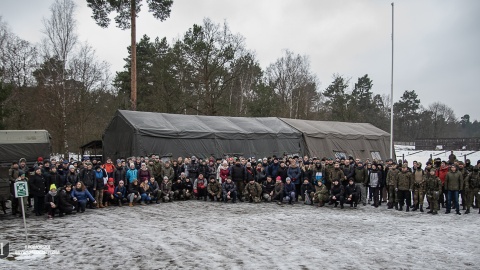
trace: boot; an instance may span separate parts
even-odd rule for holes
[[[426,213],[430,214],[433,213],[433,209],[429,209],[431,210]]]
[[[437,215],[438,213],[436,210],[432,212],[433,215]]]
[[[104,208],[104,207],[103,203],[99,203],[99,208]]]
[[[129,204],[129,207],[133,207],[133,203],[131,201]]]
[[[387,207],[388,205],[387,209],[392,209],[393,208],[393,204],[391,203],[387,203]]]
[[[409,212],[410,210],[410,208],[407,204],[406,208],[406,212]]]
[[[398,203],[396,203],[394,204],[395,210],[398,210]]]
[[[415,204],[412,209],[412,212],[416,211],[418,209],[417,204]],[[407,208],[407,213],[408,211],[408,206]]]
[[[343,209],[344,209],[344,207],[343,202],[341,205],[340,203],[340,208]]]
[[[469,214],[470,212],[470,207],[467,207],[467,209],[464,214]]]
[[[420,212],[424,212],[423,207],[423,205],[421,205],[420,208]]]
[[[403,211],[403,205],[400,205],[398,210],[401,211]]]
[[[108,202],[105,202],[104,206],[105,208],[108,207]]]
[[[460,211],[456,211],[457,216],[458,215],[461,215]]]
[[[442,208],[445,208],[445,203],[443,203],[441,204]]]
[[[466,206],[464,204],[462,210],[466,210]]]
[[[479,206],[479,210],[478,214],[480,214],[480,208]]]
[[[334,207],[337,207],[338,206],[338,202],[335,202]]]
[[[324,206],[324,202],[322,201],[320,201],[318,205],[318,207],[323,207]],[[479,211],[479,213],[480,213],[480,212]]]

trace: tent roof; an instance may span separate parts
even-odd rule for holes
[[[346,122],[324,121],[303,120],[295,119],[284,118],[280,118],[281,120],[310,137],[314,137],[323,138],[328,136],[353,138],[356,137],[365,137],[369,139],[375,139],[381,137],[386,137],[390,136],[388,133],[368,123],[352,123]]]
[[[172,114],[119,110],[118,113],[135,129],[144,135],[161,136],[189,137],[188,133],[202,133],[206,135],[214,133],[232,134],[288,134],[300,136],[300,132],[286,124],[276,117],[257,118],[241,117],[209,116]]]

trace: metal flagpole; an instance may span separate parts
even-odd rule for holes
[[[394,156],[393,135],[393,76],[394,56],[394,4],[393,2],[391,3],[392,7],[392,60],[391,65],[392,63],[391,70],[391,93],[390,97],[391,101],[391,113],[390,118],[391,116],[390,126],[391,124],[390,131],[390,156],[393,160]]]

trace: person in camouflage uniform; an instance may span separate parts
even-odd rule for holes
[[[461,215],[459,207],[458,196],[459,198],[459,191],[464,187],[464,181],[462,173],[458,171],[455,165],[451,165],[450,169],[445,178],[445,190],[447,190],[447,208],[445,214],[449,214],[451,210],[451,204],[453,200],[456,211],[456,215]]]
[[[413,174],[414,181],[413,190],[414,205],[412,211],[417,211],[415,210],[420,209],[420,212],[424,212],[423,208],[425,193],[425,173],[422,168],[422,163],[418,162],[416,168],[416,169]]]
[[[207,194],[211,201],[215,201],[220,202],[222,199],[222,188],[219,182],[217,181],[216,180],[214,175],[211,175],[207,187]]]
[[[387,175],[386,184],[387,182],[388,198],[388,209],[392,209],[394,206],[397,211],[398,209],[398,202],[397,193],[395,189],[396,187],[395,185],[396,177],[399,172],[399,171],[396,164],[392,164],[389,169]]]
[[[315,192],[313,197],[313,201],[314,203],[318,203],[317,207],[323,207],[325,202],[327,202],[329,199],[329,192],[325,185],[320,181],[318,181],[316,186],[315,187]]]
[[[163,202],[172,202],[173,199],[172,184],[169,180],[168,177],[165,176],[162,183],[160,184],[161,198]]]
[[[354,170],[354,181],[357,188],[360,192],[359,196],[360,196],[359,200],[365,207],[367,200],[367,195],[365,187],[366,187],[368,180],[368,172],[362,161],[358,160],[357,165]],[[361,194],[364,193],[363,195]]]
[[[334,165],[333,161],[330,157],[326,162],[325,167],[325,180],[324,184],[326,185],[327,189],[330,189],[332,181],[331,177],[332,171],[333,171],[335,166]]]
[[[429,203],[430,207],[430,211],[427,212],[435,215],[438,214],[439,206],[439,197],[442,193],[442,183],[440,179],[436,176],[436,171],[432,168],[429,173],[424,176],[425,188],[427,199]]]
[[[465,186],[466,204],[467,209],[464,214],[469,214],[470,212],[470,208],[472,207],[474,199],[476,199],[477,203],[480,198],[479,190],[480,188],[480,180],[479,169],[478,165],[473,167],[472,172],[469,176],[469,178],[464,182],[466,182]],[[479,209],[479,213],[480,215],[480,211]]]
[[[244,194],[245,198],[252,202],[258,203],[261,202],[262,186],[258,183],[252,178],[246,185],[244,190]]]
[[[406,200],[406,211],[409,212],[411,204],[411,193],[413,186],[413,177],[411,173],[408,168],[408,164],[404,163],[402,166],[402,171],[397,174],[395,180],[395,189],[397,193],[397,201],[399,204],[399,211],[403,211],[403,206]]]
[[[345,177],[345,175],[343,171],[340,167],[340,163],[338,162],[337,161],[334,165],[334,166],[333,170],[330,170],[330,177],[329,177],[331,181],[329,182],[333,183],[336,179],[337,180],[341,183],[342,181]]]

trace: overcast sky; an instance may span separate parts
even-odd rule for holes
[[[156,21],[144,5],[137,22],[137,41],[145,34],[151,37],[166,37],[169,42],[180,37],[194,24],[202,24],[203,18],[208,17],[218,24],[226,20],[232,32],[245,36],[247,48],[255,52],[263,69],[281,56],[284,49],[288,49],[297,54],[310,56],[312,70],[321,82],[320,90],[324,90],[332,81],[332,74],[338,73],[351,79],[352,87],[357,78],[367,74],[373,81],[373,93],[389,94],[391,78],[391,30],[392,16],[391,1],[371,0],[241,0],[174,0],[171,16],[164,22]],[[453,108],[458,119],[465,114],[469,114],[471,118],[480,120],[480,88],[478,82],[480,71],[480,0],[454,0],[404,0],[395,2],[394,100],[397,101],[405,90],[415,90],[425,107],[437,100]],[[117,29],[113,22],[109,28],[103,29],[96,25],[84,0],[76,0],[79,40],[87,41],[95,48],[99,57],[111,64],[113,73],[122,69],[127,52],[126,48],[130,43],[130,32]],[[0,14],[15,34],[33,43],[39,42],[42,37],[42,18],[50,16],[49,8],[54,0],[0,0]]]

